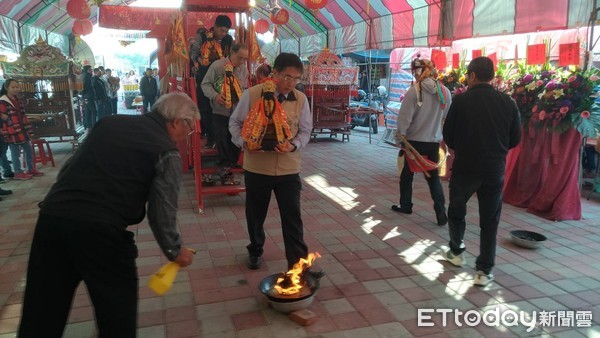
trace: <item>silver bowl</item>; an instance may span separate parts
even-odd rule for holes
[[[312,303],[317,293],[317,290],[307,298],[298,301],[292,302],[280,302],[269,299],[270,306],[277,311],[284,313],[289,313],[309,307]]]
[[[534,249],[541,247],[543,243],[547,238],[543,235],[535,232],[523,230],[515,230],[511,232],[511,239],[513,243],[517,245],[525,248]]]

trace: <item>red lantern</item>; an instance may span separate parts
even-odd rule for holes
[[[269,23],[268,21],[264,19],[259,19],[261,20],[257,20],[254,24],[254,28],[257,33],[262,34],[266,33],[269,29]]]
[[[314,12],[316,12],[321,9],[325,7],[327,3],[327,0],[305,0],[305,3],[306,7]]]
[[[87,1],[83,0],[69,0],[66,6],[67,12],[73,18],[81,20],[89,18],[91,14],[91,9]]]
[[[289,19],[289,12],[285,9],[280,9],[275,15],[271,12],[270,18],[273,23],[279,25],[283,25],[287,23]]]
[[[86,35],[90,34],[93,30],[93,26],[92,22],[88,19],[83,19],[85,20],[75,20],[73,24],[72,33],[75,35]]]

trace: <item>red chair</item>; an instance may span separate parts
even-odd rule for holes
[[[47,140],[41,138],[39,139],[32,139],[31,141],[33,153],[33,157],[34,165],[40,163],[45,166],[49,160],[54,168],[55,164],[50,146]],[[45,149],[44,147],[45,144]],[[37,152],[36,150],[37,147]]]

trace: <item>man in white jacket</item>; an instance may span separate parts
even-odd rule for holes
[[[447,88],[435,81],[435,67],[431,61],[417,58],[412,62],[411,67],[417,83],[410,88],[406,94],[399,112],[397,133],[403,136],[420,154],[437,163],[439,159],[439,144],[442,139],[442,124],[451,103],[451,93]],[[447,223],[444,195],[437,169],[428,171],[430,177],[426,178],[433,201],[437,224],[441,226]],[[414,174],[408,165],[404,165],[401,174],[399,186],[400,190],[400,203],[391,207],[394,211],[408,214],[412,214],[412,186]],[[401,148],[399,156],[405,156],[405,150]]]

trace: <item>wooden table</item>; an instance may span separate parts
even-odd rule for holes
[[[348,113],[347,109],[341,109],[326,105],[316,105],[313,114],[313,128],[311,132],[311,136],[316,142],[316,136],[319,134],[330,134],[330,137],[334,137],[338,134],[342,134],[342,143],[345,139],[349,141],[350,132],[351,133],[348,121]]]

